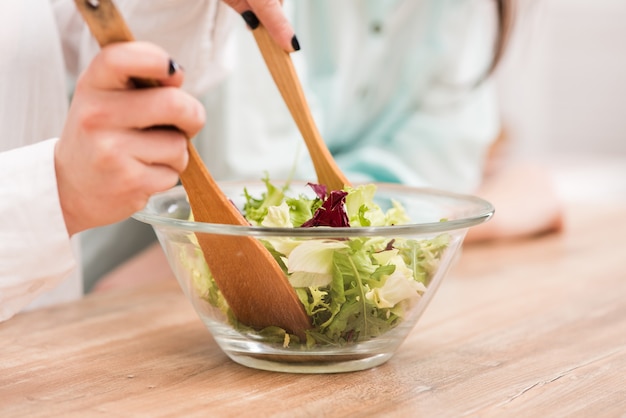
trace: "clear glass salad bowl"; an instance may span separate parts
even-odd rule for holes
[[[390,359],[418,321],[448,270],[469,228],[488,220],[495,211],[491,204],[477,197],[389,184],[373,184],[356,186],[347,194],[336,195],[335,206],[331,209],[318,187],[298,182],[284,183],[264,181],[249,182],[221,182],[221,188],[251,223],[250,227],[194,222],[184,189],[180,186],[153,196],[144,209],[133,216],[137,219],[152,225],[181,288],[220,347],[233,361],[249,367],[275,371],[306,373],[330,373],[362,370],[379,365]],[[198,234],[216,234],[259,239],[277,259],[312,321],[312,328],[306,332],[306,338],[299,338],[278,327],[254,329],[238,322],[234,317],[211,275],[197,240]]]

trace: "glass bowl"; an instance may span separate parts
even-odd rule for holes
[[[193,222],[184,188],[180,186],[151,197],[145,208],[134,215],[136,219],[152,225],[180,286],[221,349],[235,362],[253,368],[294,373],[331,373],[364,370],[381,364],[390,359],[418,321],[448,270],[469,228],[486,221],[493,215],[494,209],[490,203],[477,197],[390,184],[376,184],[375,201],[383,214],[401,205],[410,220],[408,224],[386,226],[326,227],[295,227],[239,226]],[[197,240],[197,234],[214,234],[259,239],[277,259],[312,319],[313,326],[302,339],[277,327],[254,329],[238,322],[234,317],[211,275]],[[241,211],[250,196],[261,197],[267,190],[264,181],[247,182],[221,182],[220,187]],[[306,183],[290,182],[289,196],[305,195],[314,198],[316,193]],[[302,272],[288,267],[307,263]]]

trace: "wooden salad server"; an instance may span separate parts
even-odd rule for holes
[[[285,274],[266,248],[254,237],[207,234],[197,233],[197,237],[206,261],[215,280],[238,321],[246,325],[259,329],[269,326],[278,326],[304,339],[304,331],[311,327],[310,320]],[[186,191],[195,221],[209,223],[240,225],[250,225],[235,206],[223,193],[204,165],[193,144],[188,141],[189,161],[187,168],[181,174],[181,180]],[[92,33],[102,47],[114,42],[133,41],[133,36],[112,0],[74,0],[77,6]],[[148,88],[159,86],[155,80],[133,79],[138,88]],[[159,127],[166,129],[171,127]]]
[[[340,190],[351,184],[336,163],[319,132],[311,113],[300,82],[289,54],[276,44],[262,24],[252,31],[258,46],[275,83],[283,98],[305,142],[312,160],[318,179],[319,183],[327,186],[328,192],[335,190]]]

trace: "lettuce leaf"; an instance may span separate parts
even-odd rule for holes
[[[318,345],[346,345],[378,337],[401,323],[411,307],[418,303],[430,282],[450,241],[448,233],[430,239],[415,239],[376,237],[362,237],[339,240],[305,240],[294,238],[267,238],[263,243],[286,273],[307,313],[312,319],[313,328],[307,332],[306,342],[274,326],[258,332],[236,322],[205,266],[187,265],[194,270],[193,283],[200,295],[212,305],[221,308],[231,320],[231,324],[242,332],[253,333],[267,343],[289,346],[300,344],[306,347]],[[387,226],[403,224],[410,221],[400,202],[391,201],[392,207],[384,212],[375,201],[376,185],[370,184],[328,193],[324,185],[309,184],[315,196],[288,196],[288,186],[278,188],[265,178],[266,189],[258,198],[245,191],[244,215],[253,225],[287,228]]]

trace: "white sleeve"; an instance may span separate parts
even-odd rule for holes
[[[71,243],[66,230],[58,196],[54,163],[54,147],[57,140],[51,139],[37,144],[0,153],[0,176],[3,180],[0,184],[0,233],[0,321],[8,319],[32,301],[40,294],[54,287],[69,276],[77,266]]]
[[[164,48],[185,71],[185,83],[182,88],[198,97],[224,79],[230,66],[227,52],[231,29],[236,14],[220,0],[116,0],[116,5],[132,31],[135,39],[152,42]],[[73,0],[52,0],[57,22],[62,39],[66,64],[71,73],[77,74],[85,68],[100,48],[90,33],[77,10]]]

